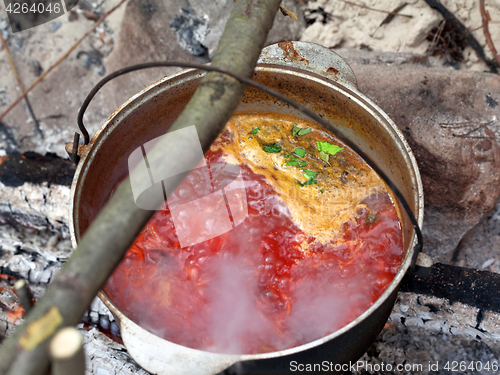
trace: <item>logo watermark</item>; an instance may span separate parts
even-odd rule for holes
[[[416,373],[421,372],[425,369],[430,370],[436,369],[437,364],[429,362],[425,367],[424,364],[414,364],[408,363],[400,364],[380,363],[372,364],[366,361],[361,361],[345,363],[341,364],[328,361],[323,361],[320,363],[299,363],[296,361],[290,361],[290,372],[348,372],[346,371],[355,372],[363,371],[368,372],[385,373],[391,371]]]
[[[406,373],[417,374],[444,371],[447,373],[455,373],[462,374],[466,372],[477,372],[497,374],[500,367],[498,360],[480,361],[429,361],[422,363],[412,363],[408,362],[396,364],[386,363],[372,363],[360,360],[359,361],[340,364],[325,360],[319,363],[301,363],[294,361],[290,361],[290,372],[348,372],[379,373],[383,374],[389,372]]]
[[[128,159],[129,171],[136,168],[144,175],[149,175],[149,179],[130,179],[135,203],[138,207],[146,210],[169,209],[171,214],[179,241],[182,247],[193,245],[214,238],[231,230],[243,222],[248,214],[247,198],[241,169],[237,166],[227,163],[213,163],[207,165],[195,126],[191,126],[169,133],[146,143],[132,152]],[[180,160],[167,170],[161,162],[151,163],[148,155],[161,137],[171,144],[182,142],[183,155],[176,151],[164,150],[164,159]],[[180,176],[182,181],[173,192],[167,196],[165,186],[169,186],[169,180],[179,180]],[[159,209],[158,202],[163,202]]]

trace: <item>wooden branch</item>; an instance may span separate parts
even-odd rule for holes
[[[492,61],[487,58],[481,45],[468,29],[445,7],[441,4],[439,0],[424,0],[431,8],[436,10],[441,13],[444,18],[455,30],[461,34],[468,43],[475,51],[479,58],[485,62],[489,67],[491,72],[497,73],[498,66],[496,62]]]
[[[85,375],[85,356],[83,348],[83,338],[80,332],[76,329],[72,327],[66,327],[57,332],[51,340],[49,347],[51,362],[51,375]]]
[[[24,311],[24,315],[26,315],[31,309],[33,305],[31,293],[29,289],[29,287],[26,281],[27,280],[19,279],[14,285],[14,290],[20,299],[21,301],[21,306],[23,307]]]
[[[118,8],[127,0],[121,0],[120,2],[106,13],[97,21],[94,24],[79,40],[72,45],[70,49],[63,54],[55,63],[50,66],[48,70],[38,77],[32,85],[22,93],[22,95],[13,102],[0,116],[0,121],[26,96],[30,91],[36,87],[41,80],[42,80],[63,61],[67,58],[67,57],[77,46],[111,14]]]
[[[493,56],[497,62],[499,67],[500,65],[500,56],[496,49],[492,40],[491,37],[488,26],[489,19],[487,11],[485,9],[485,2],[484,0],[480,0],[479,4],[482,21],[482,24],[483,32],[485,36],[487,44]]]
[[[133,199],[130,180],[137,181],[150,177],[140,170],[134,169],[128,178],[124,180],[82,238],[77,249],[48,288],[45,294],[33,308],[23,323],[3,345],[0,349],[0,374],[32,375],[44,373],[48,368],[47,345],[49,337],[60,328],[78,324],[85,310],[154,212],[139,209]],[[273,22],[281,0],[236,0],[212,63],[246,77],[251,77],[259,55]],[[206,75],[193,97],[171,128],[169,132],[195,125],[203,148],[207,150],[223,128],[240,101],[245,89],[236,79],[214,72]],[[184,160],[184,155],[195,161],[186,151],[186,143],[182,140],[163,137],[148,155],[149,165],[157,164],[166,170]],[[177,161],[164,156],[165,149],[173,150],[180,156]],[[164,184],[168,195],[179,182],[180,178],[170,184]]]

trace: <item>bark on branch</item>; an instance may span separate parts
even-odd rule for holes
[[[132,197],[130,179],[126,178],[82,238],[77,249],[48,288],[45,294],[28,315],[23,323],[3,345],[0,349],[0,374],[19,375],[44,374],[48,368],[47,345],[50,337],[62,327],[76,325],[96,294],[122,258],[128,248],[154,212],[138,209]],[[281,0],[237,0],[227,24],[212,63],[246,77],[250,78],[273,21]],[[203,148],[206,151],[222,129],[241,99],[245,89],[237,80],[219,73],[211,73],[206,75],[190,102],[169,131],[173,131],[195,125]],[[175,148],[182,155],[183,142],[170,142],[165,136],[148,156],[150,164],[161,160],[165,170],[180,160],[165,160],[162,150]],[[129,178],[139,180],[150,176],[142,176],[140,171],[133,170]],[[178,181],[165,187],[168,194],[174,189]]]

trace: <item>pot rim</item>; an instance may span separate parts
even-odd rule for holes
[[[266,72],[271,73],[275,72],[292,74],[308,80],[317,82],[339,92],[365,110],[379,122],[395,141],[406,160],[406,164],[410,169],[414,203],[416,208],[414,214],[420,227],[422,227],[424,210],[423,188],[417,164],[414,156],[402,133],[386,113],[371,100],[352,86],[348,87],[316,73],[282,65],[277,64],[259,63],[255,69],[255,73]],[[78,193],[79,181],[86,176],[87,170],[86,166],[93,161],[95,151],[104,140],[101,136],[112,131],[118,126],[119,120],[125,116],[151,97],[182,83],[201,77],[206,73],[193,69],[185,69],[156,81],[130,98],[111,114],[108,118],[95,133],[88,145],[84,148],[74,176],[71,188],[70,205],[71,216],[69,221],[71,241],[73,249],[77,249],[77,242],[75,226],[78,220],[75,203]],[[180,347],[189,349],[196,352],[207,353],[218,357],[231,358],[235,361],[241,361],[274,358],[298,353],[321,345],[345,333],[368,317],[385,302],[388,297],[396,290],[411,265],[414,251],[417,242],[416,233],[413,231],[406,254],[397,273],[392,281],[379,298],[366,310],[353,321],[332,333],[302,345],[274,352],[254,354],[229,354],[213,353],[176,344]],[[98,295],[116,318],[120,326],[125,323],[134,325],[146,331],[122,313],[101,290]],[[166,342],[171,343],[170,341],[160,338]]]

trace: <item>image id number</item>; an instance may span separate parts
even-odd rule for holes
[[[461,373],[467,370],[476,371],[488,371],[497,372],[499,369],[499,365],[498,361],[489,361],[485,362],[477,361],[447,361],[443,369],[452,372],[459,372]]]
[[[36,13],[42,14],[51,13],[62,13],[62,6],[58,3],[48,3],[47,5],[41,2],[37,4],[35,3],[31,4],[25,3],[9,3],[6,8],[6,12],[9,13],[19,14]]]

